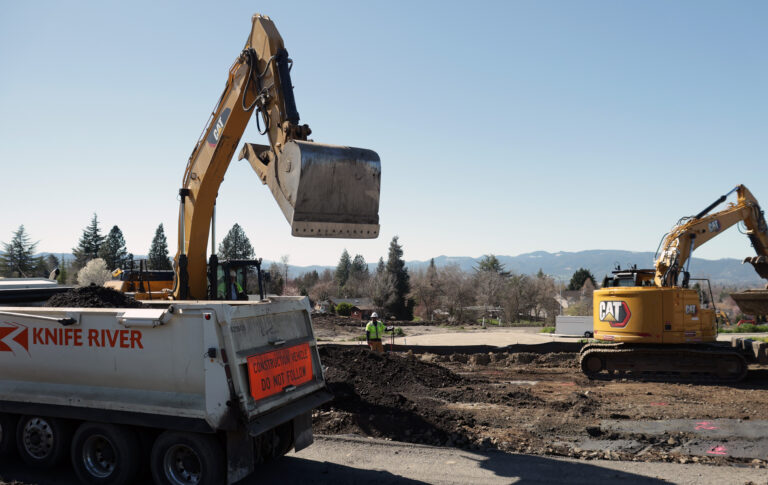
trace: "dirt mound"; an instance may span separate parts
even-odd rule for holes
[[[90,286],[75,288],[69,291],[55,295],[46,302],[45,306],[50,307],[73,307],[96,308],[137,308],[142,307],[142,304],[131,297],[112,289],[101,286],[92,285]]]
[[[362,346],[346,347],[322,346],[320,350],[321,361],[327,368],[326,379],[332,382],[354,383],[355,387],[360,390],[374,392],[386,392],[384,390],[408,391],[419,390],[424,387],[439,388],[455,385],[463,379],[444,367],[404,355],[392,354],[377,354]]]
[[[365,348],[322,346],[320,350],[321,359],[326,369],[325,375],[328,386],[335,396],[334,400],[322,407],[315,419],[315,430],[320,433],[354,433],[391,438],[406,441],[440,444],[460,439],[454,430],[465,422],[463,417],[441,408],[442,401],[435,391],[460,385],[464,379],[443,367],[417,359],[410,355],[376,354]]]

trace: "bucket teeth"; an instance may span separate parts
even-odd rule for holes
[[[768,258],[765,256],[755,256],[753,257],[748,257],[742,262],[752,264],[758,274],[764,279],[768,280]]]

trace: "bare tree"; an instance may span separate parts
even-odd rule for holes
[[[309,290],[309,296],[312,301],[317,303],[327,300],[333,296],[336,289],[336,284],[331,280],[326,281],[320,281],[313,286]]]
[[[290,256],[286,254],[287,255],[284,255],[280,256],[280,267],[283,277],[284,281],[287,283],[289,280],[288,271],[289,273],[289,262]]]
[[[503,299],[504,303],[505,313],[512,323],[520,320],[520,315],[530,315],[532,310],[535,305],[535,287],[529,276],[520,274],[511,274],[507,281],[505,292]]]
[[[441,306],[447,310],[453,320],[461,322],[464,317],[464,307],[470,306],[474,302],[475,296],[474,281],[457,265],[449,265],[442,268],[439,274],[439,279],[442,292],[440,300]]]
[[[372,300],[375,308],[380,314],[384,319],[384,308],[394,303],[395,297],[395,280],[393,276],[386,271],[378,271],[370,280],[367,293]]]

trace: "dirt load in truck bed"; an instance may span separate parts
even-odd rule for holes
[[[48,300],[45,306],[50,307],[93,308],[137,308],[142,307],[142,304],[133,298],[115,290],[101,286],[91,285],[72,289],[64,293],[55,295]]]
[[[336,399],[314,412],[314,431],[319,434],[356,434],[409,442],[474,449],[493,449],[534,454],[640,461],[692,462],[765,466],[768,456],[760,443],[739,455],[735,436],[723,446],[732,451],[725,454],[715,444],[699,450],[704,445],[699,432],[713,428],[712,420],[741,420],[748,427],[768,422],[768,407],[764,405],[768,384],[768,370],[763,366],[754,367],[744,382],[731,385],[701,385],[617,380],[613,381],[590,381],[579,371],[576,353],[515,353],[499,352],[472,354],[453,353],[448,355],[401,353],[375,354],[361,346],[322,345],[320,353],[328,385]],[[648,423],[691,423],[690,431],[684,426],[674,431],[646,429]]]

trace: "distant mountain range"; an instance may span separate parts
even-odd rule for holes
[[[640,268],[653,268],[654,252],[636,252],[617,250],[589,250],[576,252],[562,252],[552,253],[540,251],[513,256],[495,255],[506,270],[524,274],[535,274],[540,270],[551,276],[568,281],[576,270],[583,268],[589,269],[599,282],[619,264],[624,269],[635,263]],[[714,283],[756,286],[762,287],[766,284],[755,272],[752,266],[742,264],[741,260],[730,258],[715,260],[693,258],[690,267],[692,277],[708,278]],[[465,271],[473,271],[481,258],[454,256],[439,256],[434,258],[437,267],[455,264]],[[335,266],[290,266],[289,273],[292,278],[305,272],[314,270],[321,272],[327,268],[334,270]],[[405,263],[411,272],[426,268],[429,264],[429,260],[423,261],[412,260]],[[376,263],[369,263],[369,268],[375,271]],[[271,262],[265,261],[265,269]]]
[[[640,268],[653,268],[654,252],[636,252],[617,250],[587,250],[585,251],[552,253],[540,251],[513,256],[495,255],[506,270],[524,274],[535,274],[541,269],[545,274],[568,281],[574,272],[580,268],[585,268],[591,271],[599,283],[605,275],[609,274],[618,263],[624,269],[635,263]],[[690,267],[692,277],[708,278],[714,283],[755,286],[762,287],[766,284],[755,272],[750,264],[741,264],[741,260],[730,258],[715,260],[693,258]],[[481,258],[458,256],[438,256],[434,258],[437,267],[455,264],[465,271],[473,271]],[[313,270],[321,272],[327,269],[335,270],[335,266],[318,265],[304,266],[289,265],[289,276],[294,277]],[[412,260],[405,263],[411,272],[426,268],[429,264],[429,260],[424,261]],[[268,268],[274,261],[264,260],[264,269]],[[369,267],[373,272],[377,265],[369,262]],[[63,254],[68,261],[72,259],[72,254]],[[137,260],[146,256],[136,255]],[[62,253],[54,253],[57,257],[61,257]]]

